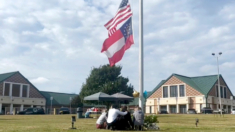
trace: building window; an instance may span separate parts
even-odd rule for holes
[[[4,82],[3,94],[4,96],[17,97],[27,97],[25,98],[29,97],[29,85],[27,84],[14,83],[8,82]]]
[[[224,98],[227,98],[226,87],[224,87]]]
[[[169,87],[165,86],[163,88],[163,98],[168,98],[168,88]]]
[[[218,86],[216,86],[216,97],[219,97]]]
[[[158,111],[167,111],[167,106],[160,106],[160,110]]]
[[[10,84],[9,83],[5,83],[4,90],[4,96],[10,96]]]
[[[22,85],[17,84],[13,84],[12,87],[12,96],[15,97],[20,97],[20,86]]]
[[[177,94],[178,96],[177,87],[177,86],[170,86],[170,97],[178,97]]]
[[[220,86],[220,93],[222,99],[223,97],[223,88],[224,87]]]
[[[180,85],[180,97],[184,97],[185,95],[185,90],[184,85]]]
[[[23,85],[22,93],[22,97],[29,97],[27,96],[28,94],[28,85]]]
[[[176,110],[176,106],[174,105],[175,106],[170,106],[170,113],[176,113],[177,111]]]

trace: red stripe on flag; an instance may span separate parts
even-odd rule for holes
[[[113,28],[108,30],[108,32],[109,38],[116,30],[116,26],[124,21],[128,20],[132,15],[132,12],[131,14],[127,16],[113,26]],[[115,31],[112,31],[113,30]]]
[[[132,12],[131,14],[127,16],[115,24],[113,27],[117,27],[116,26],[124,21],[128,20],[132,15]]]
[[[114,66],[115,64],[121,60],[124,55],[125,51],[130,48],[133,43],[134,45],[133,35],[131,35],[127,40],[125,45],[118,51],[111,57],[113,58],[108,58],[109,60],[110,66]]]
[[[125,11],[126,11],[126,9],[130,8],[130,5],[127,5],[125,8],[117,12],[114,18],[112,18],[109,22],[104,25],[105,27],[110,24],[113,20],[115,18],[116,18],[117,15]]]
[[[111,23],[113,24],[105,28],[110,29],[108,28],[113,27],[114,23],[116,26],[117,24],[115,24],[116,22],[117,21],[121,20],[119,19],[123,20],[127,18],[127,15],[126,17],[122,18],[120,18],[124,16],[129,13],[130,13],[128,16],[132,16],[132,13],[130,9],[127,13],[121,15],[115,20],[113,21],[115,22]],[[120,22],[119,21],[119,23],[120,23]]]
[[[119,30],[118,29],[115,33],[104,41],[103,46],[101,52],[108,50],[109,47],[111,46],[117,41],[123,37],[122,32]]]
[[[106,28],[109,28],[107,27],[106,26],[108,25],[110,25],[108,24],[112,22],[114,18],[112,18],[109,22],[104,25]]]

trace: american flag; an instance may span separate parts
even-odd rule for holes
[[[101,52],[104,52],[107,56],[109,60],[110,66],[112,66],[114,65],[121,60],[124,55],[125,51],[130,48],[132,44],[134,44],[133,34],[132,25],[132,17],[130,17],[121,27],[108,38],[104,41],[103,46]]]
[[[115,32],[117,31],[117,27],[120,26],[120,28],[122,24],[129,19],[132,15],[131,6],[130,8],[129,0],[122,0],[122,1],[114,18],[112,18],[109,22],[104,25],[107,29],[108,31],[108,35],[110,36]]]

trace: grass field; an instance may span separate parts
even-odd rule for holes
[[[79,119],[75,122],[75,126],[78,130],[68,130],[71,126],[71,115],[0,115],[0,131],[5,132],[60,132],[64,132],[68,131],[70,132],[74,131],[83,132],[106,132],[111,130],[96,130],[95,125],[96,119]],[[199,114],[193,115],[174,115],[168,114],[170,115],[159,115],[158,119],[159,121],[160,131],[169,132],[235,132],[235,115],[226,115],[223,117],[214,117],[214,115],[203,115]],[[198,127],[195,127],[195,119],[197,118],[199,119],[199,123]]]

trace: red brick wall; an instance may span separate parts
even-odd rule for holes
[[[0,96],[3,96],[3,83],[0,83]]]
[[[162,98],[162,88],[160,88],[154,92],[149,98]]]
[[[186,84],[186,96],[197,96],[202,95],[201,93],[190,86]],[[164,85],[173,85],[185,83],[177,78],[178,77],[172,76],[168,81],[163,84]],[[162,85],[158,90],[153,93],[149,98],[162,98]]]
[[[230,96],[232,96],[232,94],[229,90],[228,87],[222,78],[220,78],[220,84],[221,86],[225,86],[226,87],[226,91],[227,95],[226,93],[227,97],[225,98],[230,99]],[[211,96],[215,96],[216,98],[216,85],[218,85],[218,81],[216,81],[215,85],[213,87],[210,91],[208,95]]]
[[[189,105],[189,109],[196,109],[196,101],[195,97],[190,97],[189,103],[190,101]]]
[[[21,74],[17,73],[4,81],[8,82],[21,83],[25,84],[29,84],[30,88],[29,95],[30,98],[44,98],[36,88],[32,85],[28,83],[28,82]],[[0,83],[0,95],[3,96],[3,83]]]

